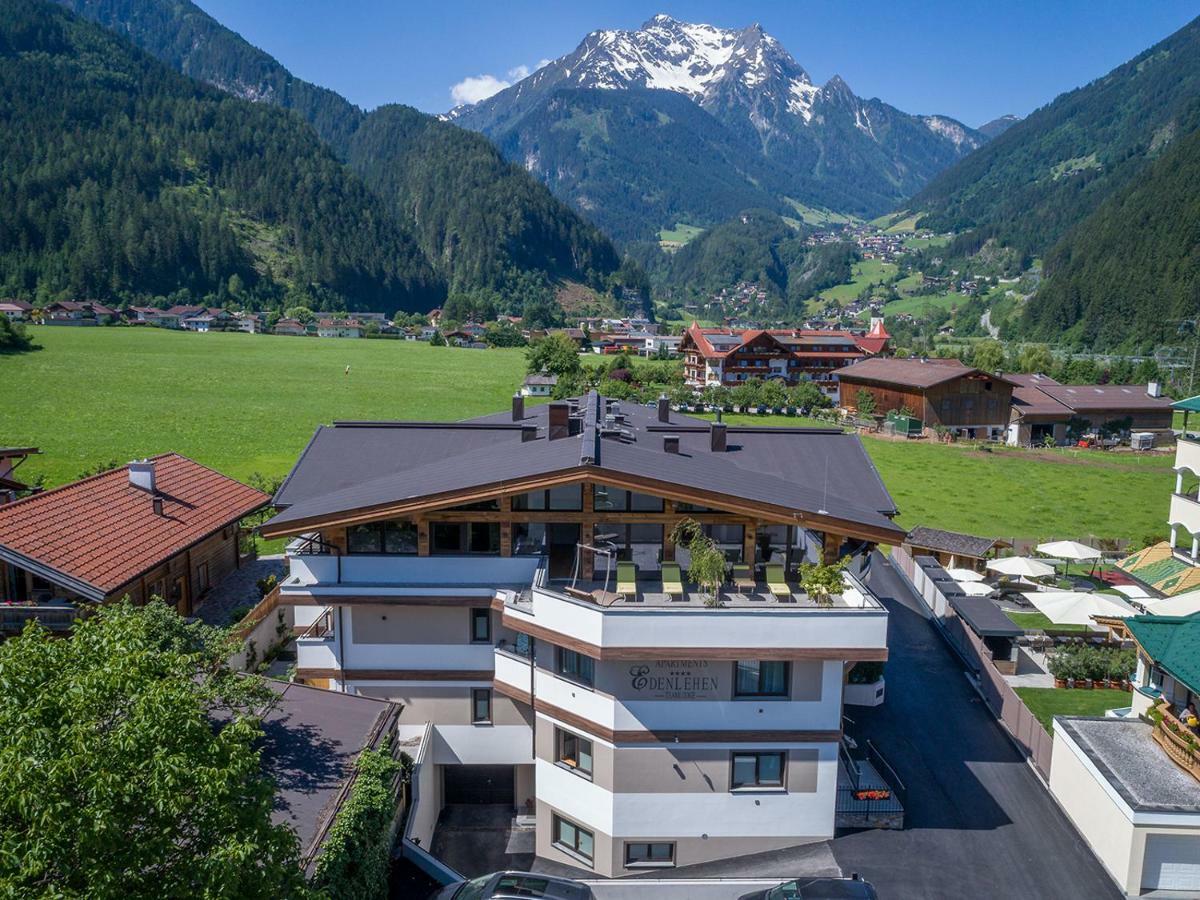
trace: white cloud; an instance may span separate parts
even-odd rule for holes
[[[491,74],[484,74],[467,77],[452,86],[450,92],[454,105],[474,104],[488,98],[530,75],[534,71],[547,65],[552,60],[542,59],[532,68],[524,64],[516,66],[507,71],[507,78],[499,78]]]

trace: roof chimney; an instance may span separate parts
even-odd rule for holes
[[[524,417],[524,397],[518,392],[512,396],[512,421],[521,421]]]
[[[154,514],[160,517],[164,515],[164,503],[163,498],[156,496],[152,498],[152,508]]]
[[[558,401],[548,404],[548,439],[553,440],[568,437],[570,433],[569,408],[567,402]]]
[[[1158,398],[1162,396],[1161,385],[1158,381],[1152,381],[1148,383],[1147,390],[1147,395],[1153,398]]]
[[[664,435],[663,440],[663,448],[666,453],[677,454],[679,453],[679,435]]]
[[[131,461],[127,466],[130,486],[152,494],[156,493],[156,478],[155,461],[144,459],[139,461]]]
[[[722,422],[712,422],[710,426],[711,452],[725,452],[727,448],[727,426]]]
[[[670,419],[670,400],[664,393],[658,399],[657,411],[658,413],[658,421],[662,423],[668,423]]]
[[[537,438],[538,429],[536,425],[522,425],[521,430],[521,438],[523,443],[538,439]]]

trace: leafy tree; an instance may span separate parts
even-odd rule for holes
[[[317,318],[312,310],[304,306],[294,306],[284,310],[285,317],[294,319],[305,325],[312,323]]]
[[[483,337],[484,342],[493,347],[516,347],[525,346],[527,342],[521,332],[511,322],[492,322],[487,325]]]
[[[544,371],[558,376],[571,375],[580,371],[581,365],[576,343],[563,333],[556,332],[534,341],[529,346],[526,351],[527,371],[534,374]]]
[[[8,354],[25,352],[39,348],[20,323],[10,321],[6,316],[0,315],[0,354]]]
[[[1043,344],[1032,344],[1024,347],[1019,353],[1017,364],[1021,372],[1028,373],[1048,373],[1052,370],[1054,363],[1054,358],[1048,347]]]
[[[788,394],[784,385],[778,379],[770,379],[762,384],[760,391],[759,402],[773,409],[785,406],[788,402]]]
[[[730,399],[734,405],[744,410],[758,406],[761,401],[761,382],[757,379],[750,379],[739,383],[730,389]]]
[[[1003,368],[1006,357],[1004,347],[998,340],[984,340],[975,345],[972,355],[972,365],[986,372],[995,372]]]
[[[441,347],[446,347],[447,343],[445,338],[440,330],[436,330],[431,336],[429,342],[430,346]]]
[[[809,410],[832,407],[832,402],[814,382],[805,380],[788,389],[788,395],[789,403],[797,408]]]
[[[875,396],[868,390],[864,388],[860,388],[855,395],[856,408],[859,414],[863,416],[870,416],[874,414],[876,410],[876,403]]]
[[[255,897],[304,896],[307,892],[298,862],[298,842],[291,830],[270,821],[275,789],[261,768],[257,744],[263,736],[257,713],[272,695],[257,678],[241,678],[223,666],[228,649],[219,631],[188,623],[159,601],[138,608],[127,602],[102,607],[78,622],[70,639],[59,638],[35,625],[0,645],[4,690],[0,694],[0,840],[0,891],[9,896],[168,897]]]

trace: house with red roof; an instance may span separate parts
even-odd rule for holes
[[[803,380],[814,380],[831,399],[837,397],[837,375],[839,370],[869,357],[886,355],[890,337],[879,320],[866,335],[843,330],[805,329],[758,329],[702,328],[695,323],[685,332],[678,351],[684,358],[685,379],[690,386],[700,388],[713,385],[730,387],[751,379],[781,379],[791,386]]]
[[[118,315],[116,311],[97,302],[89,301],[56,301],[43,308],[42,319],[44,325],[90,326],[115,321]]]
[[[0,611],[27,604],[70,611],[82,604],[113,601],[127,596],[139,604],[160,596],[187,616],[209,588],[239,566],[238,528],[240,520],[270,504],[270,496],[178,454],[170,453],[138,461],[0,506]],[[6,628],[12,616],[1,616]]]

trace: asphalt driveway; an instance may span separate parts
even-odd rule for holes
[[[849,707],[846,713],[856,722],[846,730],[858,740],[870,738],[898,771],[907,785],[906,829],[902,831],[863,831],[835,838],[830,845],[844,873],[857,872],[876,884],[883,898],[965,897],[1061,900],[1065,898],[1118,898],[1122,896],[969,683],[958,660],[923,613],[923,607],[902,576],[877,554],[869,578],[870,586],[885,603],[890,613],[886,703],[874,709]]]

